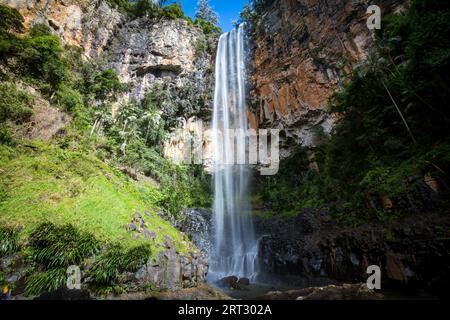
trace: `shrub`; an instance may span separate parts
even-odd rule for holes
[[[28,74],[47,83],[55,90],[56,90],[60,83],[69,79],[70,78],[69,67],[66,61],[62,57],[63,50],[60,44],[60,39],[55,36],[41,36],[34,38],[29,38],[25,39],[25,46],[24,51],[19,53],[19,56],[23,65],[27,69]]]
[[[0,84],[0,123],[9,120],[13,120],[17,123],[23,122],[29,119],[33,113],[32,106],[33,101],[32,97],[28,94],[24,92],[17,90],[15,85],[7,84]]]
[[[92,235],[78,231],[73,225],[57,226],[51,223],[44,223],[39,226],[30,234],[29,241],[31,250],[30,257],[34,264],[43,266],[45,269],[66,268],[71,265],[78,265],[82,263],[84,259],[94,254],[99,251],[99,243]]]
[[[125,12],[129,12],[131,9],[131,5],[130,1],[126,0],[107,0],[112,7],[117,7],[120,11]]]
[[[201,27],[205,35],[209,35],[214,33],[219,34],[223,33],[222,32],[222,29],[219,27],[208,21],[207,21],[200,19],[196,19],[195,22],[195,24]]]
[[[4,124],[0,126],[0,144],[10,145],[14,145],[14,138],[12,133],[11,132],[10,128],[7,127],[6,124]]]
[[[77,91],[65,85],[63,85],[59,87],[59,88],[56,95],[56,99],[59,105],[63,110],[67,111],[71,111],[71,112],[79,110],[83,107],[83,96]]]
[[[0,29],[7,31],[21,32],[25,29],[23,25],[24,19],[18,11],[14,8],[8,7],[9,6],[0,5]]]
[[[133,9],[132,9],[134,16],[139,17],[149,16],[150,17],[156,17],[160,14],[160,10],[159,6],[152,1],[150,0],[138,0],[134,5]]]
[[[33,26],[30,32],[30,36],[33,37],[39,37],[52,35],[51,34],[50,28],[47,25],[40,23],[34,25]]]
[[[117,283],[120,279],[120,275],[126,271],[133,272],[137,271],[137,269],[146,263],[151,254],[151,248],[147,245],[143,245],[127,250],[126,250],[119,245],[115,245],[98,257],[90,269],[89,274],[94,284],[98,286],[106,286]]]
[[[163,16],[167,18],[176,20],[177,19],[185,18],[185,16],[183,12],[180,4],[176,3],[169,5],[162,8],[162,10]]]
[[[47,271],[35,273],[28,277],[26,282],[25,291],[25,295],[30,296],[38,296],[42,294],[54,291],[62,287],[66,283],[67,279],[66,269],[62,268],[57,269],[51,269]]]
[[[109,69],[100,73],[95,76],[94,81],[90,90],[95,94],[96,99],[100,100],[104,100],[112,96],[112,94],[120,92],[124,90],[124,85],[121,83],[115,70]]]
[[[17,252],[19,248],[19,230],[14,228],[2,226],[0,226],[0,257],[4,256],[5,255]]]

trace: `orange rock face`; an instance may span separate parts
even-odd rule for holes
[[[255,49],[253,81],[254,89],[251,94],[253,111],[258,118],[259,126],[276,127],[297,131],[298,142],[303,143],[307,140],[300,137],[300,130],[304,135],[310,125],[324,124],[325,131],[330,130],[327,109],[330,98],[343,83],[346,74],[351,71],[353,64],[364,58],[367,51],[373,43],[373,34],[367,27],[367,5],[353,1],[297,0],[277,0],[268,12],[261,17],[254,30],[254,45]],[[399,1],[385,0],[380,5],[384,14],[399,6]]]
[[[52,33],[60,37],[63,42],[70,45],[82,47],[87,58],[94,58],[99,57],[118,24],[122,22],[124,18],[122,14],[115,8],[110,7],[106,1],[101,0],[0,0],[0,4],[8,5],[17,9],[24,18],[24,25],[27,31],[34,25],[38,23],[47,25],[50,29]]]

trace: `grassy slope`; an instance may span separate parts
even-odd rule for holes
[[[22,234],[24,237],[41,222],[48,221],[59,224],[70,223],[83,230],[93,233],[100,240],[107,242],[118,242],[128,248],[140,244],[146,240],[134,240],[132,234],[127,231],[125,227],[130,222],[135,210],[142,213],[146,210],[153,212],[152,208],[156,209],[153,204],[159,196],[159,191],[153,186],[143,183],[138,183],[131,181],[121,173],[91,156],[75,151],[64,150],[54,145],[37,142],[28,142],[27,144],[13,148],[0,145],[0,225],[24,226]],[[180,252],[192,249],[192,245],[182,241],[180,233],[161,218],[155,215],[150,218],[144,215],[149,229],[155,231],[158,237],[152,244],[152,254],[154,255],[161,250],[165,236],[170,236]]]

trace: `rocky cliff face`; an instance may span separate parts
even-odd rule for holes
[[[127,22],[119,28],[116,36],[107,50],[110,56],[109,65],[118,72],[119,77],[122,81],[131,85],[131,91],[126,95],[125,100],[134,99],[140,101],[146,93],[156,88],[166,96],[162,108],[165,116],[173,118],[181,117],[185,119],[197,115],[201,112],[207,113],[211,103],[212,75],[210,67],[211,62],[211,55],[205,48],[208,44],[207,39],[202,30],[182,19],[154,21],[146,18],[142,18]]]
[[[439,228],[446,229],[450,223],[447,217],[436,215],[418,215],[403,219],[395,223],[374,224],[353,228],[342,228],[325,212],[306,210],[300,215],[286,220],[281,219],[257,220],[256,224],[259,234],[263,235],[260,241],[260,259],[261,269],[266,271],[270,277],[278,278],[281,274],[291,282],[296,281],[303,286],[316,285],[327,281],[364,282],[368,279],[367,266],[375,265],[381,267],[382,281],[382,288],[395,288],[424,289],[435,294],[444,295],[448,284],[447,276],[450,256],[447,251],[447,240],[439,235]]]
[[[82,47],[86,59],[94,59],[101,58],[106,61],[106,66],[116,70],[121,81],[129,85],[130,90],[121,98],[115,109],[132,99],[139,101],[156,86],[169,97],[162,106],[165,116],[176,118],[187,118],[201,114],[207,118],[211,103],[212,78],[212,54],[215,44],[213,37],[207,38],[201,29],[182,19],[173,20],[167,19],[154,20],[146,18],[134,19],[123,14],[104,0],[47,0],[43,1],[35,0],[20,1],[12,0],[0,0],[0,3],[17,8],[24,17],[27,30],[37,23],[46,24],[54,34],[59,36],[65,44]]]
[[[212,108],[214,52],[217,40],[216,36],[206,36],[201,28],[193,25],[182,19],[154,19],[144,18],[134,19],[123,14],[104,0],[89,1],[85,0],[28,0],[24,1],[10,0],[0,0],[0,3],[17,8],[25,19],[25,27],[29,30],[34,24],[41,23],[47,25],[54,34],[59,36],[65,44],[82,47],[85,59],[100,59],[105,67],[116,70],[121,81],[127,84],[129,88],[113,105],[113,117],[117,114],[118,110],[132,100],[139,101],[143,99],[146,93],[153,91],[161,97],[160,112],[162,117],[169,120],[174,130],[173,137],[166,143],[165,154],[168,158],[178,159],[183,147],[184,135],[179,132],[191,131],[190,125],[194,123],[200,130],[207,129]],[[204,126],[201,120],[206,120]],[[207,146],[210,142],[204,140]]]
[[[337,115],[328,115],[327,108],[330,97],[343,83],[345,74],[351,71],[352,64],[361,60],[373,43],[373,35],[366,25],[367,17],[366,10],[369,5],[376,4],[380,6],[383,13],[402,10],[402,5],[407,1],[384,0],[371,2],[342,0],[335,1],[317,0],[277,0],[259,20],[255,26],[253,34],[255,51],[254,56],[253,90],[251,94],[253,114],[251,118],[254,126],[285,129],[284,143],[288,140],[307,146],[314,146],[316,142],[313,128],[322,127],[325,132],[329,132],[337,119]]]
[[[96,0],[92,1],[84,0],[26,0],[22,1],[14,0],[1,0],[0,3],[16,8],[21,13],[25,20],[24,24],[27,29],[38,23],[46,24],[54,34],[59,36],[66,44],[78,46],[84,48],[84,55],[88,58],[97,58],[102,54],[108,42],[114,34],[116,28],[124,22],[125,18],[116,8],[112,8],[105,0]]]

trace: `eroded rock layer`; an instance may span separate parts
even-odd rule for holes
[[[340,0],[336,1],[316,0],[277,0],[265,14],[260,18],[255,26],[253,37],[255,50],[253,79],[251,123],[255,126],[286,129],[284,142],[291,137],[294,142],[309,146],[315,146],[315,129],[322,127],[325,132],[329,132],[338,118],[338,115],[328,115],[327,110],[330,97],[343,83],[346,74],[350,72],[353,64],[363,59],[373,43],[373,32],[367,28],[367,9],[369,5],[366,1],[356,1]],[[369,4],[379,4],[383,14],[402,10],[406,1],[380,0]]]

